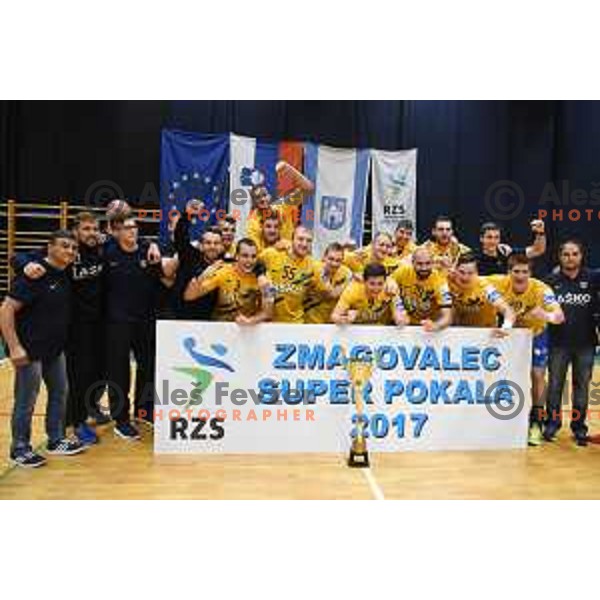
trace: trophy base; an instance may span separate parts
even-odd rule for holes
[[[356,468],[369,468],[369,458],[367,450],[361,451],[356,451],[351,449],[347,463],[349,467]]]

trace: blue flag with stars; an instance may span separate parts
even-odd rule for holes
[[[229,153],[229,134],[205,134],[163,129],[161,139],[160,196],[162,216],[160,231],[161,241],[165,242],[168,237],[169,212],[177,208],[186,219],[185,210],[187,202],[192,199],[198,199],[202,201],[206,209],[203,215],[191,229],[192,239],[197,239],[203,229],[216,221],[216,214],[219,209],[227,210],[227,196]]]

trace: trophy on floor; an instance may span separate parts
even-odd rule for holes
[[[364,417],[364,399],[363,397],[364,389],[371,377],[373,371],[374,365],[372,358],[348,358],[346,361],[346,369],[351,380],[356,412],[356,435],[353,439],[348,460],[348,467],[369,467],[369,460],[364,429],[366,421]]]

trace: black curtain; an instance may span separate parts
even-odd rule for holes
[[[60,196],[83,200],[88,189],[100,181],[114,182],[127,198],[156,199],[155,191],[159,189],[160,133],[162,126],[202,132],[230,132],[276,139],[308,140],[341,147],[372,147],[384,149],[418,148],[418,220],[421,237],[426,234],[432,219],[439,213],[452,215],[461,238],[476,245],[480,222],[497,219],[505,228],[507,239],[517,245],[529,240],[528,222],[540,208],[557,208],[540,204],[541,195],[550,182],[561,194],[567,179],[571,190],[593,191],[596,181],[600,190],[600,102],[519,101],[61,101],[5,101],[0,103],[0,197],[27,200],[57,200]],[[560,238],[574,235],[584,240],[594,262],[600,262],[600,244],[594,235],[600,223],[597,206],[592,221],[570,221],[565,210],[562,221],[548,220],[549,235],[554,247]],[[500,205],[484,201],[490,186],[507,179],[522,193],[523,205],[513,216],[510,206],[520,207],[515,199],[507,196]],[[593,208],[589,202],[580,208]]]

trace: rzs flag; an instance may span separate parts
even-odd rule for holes
[[[382,231],[393,232],[399,220],[410,219],[416,227],[416,177],[417,149],[395,151],[371,150],[372,164],[372,217],[373,231]]]
[[[292,190],[292,185],[285,176],[278,177],[276,171],[276,165],[281,160],[285,161],[300,171],[302,170],[303,146],[302,142],[277,142],[230,134],[230,195],[229,210],[237,220],[237,238],[244,237],[246,230],[246,225],[251,209],[250,191],[253,186],[264,184],[267,188],[274,201],[283,197]]]
[[[305,147],[305,176],[315,183],[315,192],[306,200],[303,212],[303,223],[314,231],[313,254],[320,259],[327,244],[352,240],[358,245],[362,245],[363,223],[369,162],[369,149],[341,149],[308,143]]]
[[[229,158],[229,134],[212,135],[171,130],[162,130],[161,142],[160,198],[161,202],[161,240],[167,240],[169,213],[175,214],[175,210],[185,213],[187,201],[199,198],[205,207],[192,227],[191,233],[195,238],[207,224],[213,223],[220,217],[219,210],[225,215],[227,192],[227,169]]]

